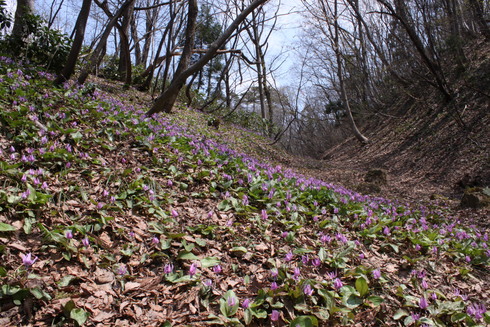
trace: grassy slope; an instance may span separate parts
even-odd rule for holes
[[[262,156],[269,153],[264,141],[252,134],[228,125],[216,132],[206,127],[206,117],[183,107],[174,114],[147,119],[143,115],[145,109],[129,101],[135,97],[98,92],[91,94],[82,89],[52,89],[47,75],[3,60],[0,70],[1,131],[0,138],[0,251],[1,257],[0,324],[5,326],[32,323],[37,325],[72,324],[132,325],[137,326],[227,324],[325,326],[331,325],[386,326],[431,324],[469,326],[490,321],[489,314],[477,313],[482,304],[488,307],[488,234],[461,226],[445,207],[414,207],[379,198],[371,198],[328,183],[299,175],[287,168],[265,164],[242,152]],[[38,259],[33,263],[22,259],[29,253]],[[272,158],[285,158],[278,151]],[[246,298],[253,302],[246,308]]]

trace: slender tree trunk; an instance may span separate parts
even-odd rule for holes
[[[423,63],[428,69],[435,80],[437,88],[442,94],[447,102],[450,102],[453,98],[452,92],[446,82],[442,69],[434,59],[430,57],[426,50],[422,41],[413,26],[409,22],[406,4],[403,0],[395,0],[395,9],[385,0],[377,0],[380,2],[387,8],[391,15],[395,17],[400,22],[421,58]]]
[[[116,13],[113,16],[108,23],[95,49],[89,58],[86,64],[82,70],[78,79],[78,84],[84,84],[89,74],[94,68],[98,66],[98,62],[100,58],[102,51],[105,50],[106,44],[112,30],[117,23],[118,18],[121,16],[127,6],[131,5],[135,0],[126,0]]]
[[[133,1],[131,5],[127,6],[125,10],[122,15],[122,23],[118,29],[120,36],[120,50],[119,65],[118,69],[125,82],[126,85],[132,84],[131,83],[132,78],[131,73],[131,58],[129,44],[129,39],[128,34],[131,21],[133,18],[134,6],[135,2]]]
[[[488,42],[490,39],[490,28],[484,16],[484,7],[483,9],[484,2],[480,0],[466,0],[468,1],[472,11],[473,17],[473,18],[476,22],[476,23],[479,27],[480,32],[486,39]]]
[[[171,111],[176,100],[179,92],[185,83],[188,77],[192,75],[204,67],[215,55],[218,51],[226,42],[233,33],[237,30],[239,26],[251,12],[269,0],[254,0],[250,5],[243,10],[217,40],[210,45],[206,53],[195,63],[188,68],[188,64],[192,50],[192,47],[188,48],[189,45],[193,45],[194,41],[196,18],[197,18],[197,9],[196,12],[196,17],[193,17],[192,30],[188,27],[186,33],[186,42],[183,53],[176,72],[169,86],[156,100],[152,108],[146,113],[147,117],[159,112],[169,112]],[[192,36],[192,40],[188,40],[187,36]],[[196,0],[191,0],[190,4],[194,2]],[[191,18],[189,14],[189,19]]]
[[[134,45],[135,65],[136,66],[141,65],[139,64],[143,63],[141,50],[140,43],[140,39],[138,35],[136,20],[135,16],[132,17],[130,29],[131,33],[131,38],[133,39]]]
[[[352,131],[357,140],[362,144],[367,144],[369,140],[358,129],[356,124],[350,107],[349,100],[346,93],[342,69],[342,58],[340,50],[339,39],[338,11],[338,4],[337,0],[335,0],[334,5],[334,49],[336,57],[337,69],[337,75],[339,82],[339,86],[342,100],[344,108],[348,115]]]
[[[176,77],[165,91],[158,99],[157,97],[156,103],[159,103],[166,108],[171,107],[167,110],[170,111],[178,96],[179,92],[184,85],[188,76],[183,77],[183,73],[188,67],[194,46],[195,35],[198,10],[197,0],[189,0],[187,18],[187,25],[185,33],[185,42],[181,58],[175,74]],[[163,98],[163,94],[168,94]]]
[[[74,40],[69,54],[65,66],[58,76],[54,82],[54,84],[58,85],[64,82],[70,78],[74,72],[76,64],[80,51],[82,47],[85,33],[86,24],[89,16],[92,0],[83,0],[82,6],[76,23],[76,32]]]

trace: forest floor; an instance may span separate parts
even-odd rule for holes
[[[225,122],[217,129],[207,126],[209,116],[179,104],[171,114],[147,118],[143,115],[151,100],[148,95],[132,90],[123,90],[120,84],[94,78],[96,89],[69,87],[58,89],[52,87],[50,75],[2,58],[0,69],[0,256],[0,326],[202,326],[206,325],[295,326],[483,326],[490,323],[490,288],[488,226],[483,218],[473,227],[456,208],[457,197],[448,192],[450,182],[437,184],[438,178],[426,181],[428,172],[443,175],[444,171],[405,169],[412,154],[390,155],[387,146],[371,134],[372,143],[362,148],[350,141],[330,151],[325,160],[299,159],[269,145],[267,139]],[[386,168],[389,182],[376,194],[362,194],[355,191],[370,168]],[[477,128],[471,138],[486,147],[485,141]],[[470,165],[455,169],[478,174]],[[483,217],[488,212],[475,209],[473,217]],[[429,200],[432,193],[444,195],[436,201]],[[474,152],[480,164],[485,153]],[[429,157],[420,160],[429,168]]]

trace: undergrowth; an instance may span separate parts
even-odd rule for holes
[[[4,325],[37,324],[114,325],[264,325],[316,326],[361,324],[365,326],[482,326],[489,323],[487,278],[489,262],[488,234],[475,228],[465,228],[445,207],[422,207],[362,195],[336,185],[302,176],[286,168],[266,164],[239,151],[245,140],[230,142],[206,128],[206,118],[193,115],[193,119],[202,121],[179,123],[178,115],[145,117],[145,110],[94,88],[67,84],[62,88],[52,88],[52,75],[1,57],[0,78],[0,236],[1,320]]]

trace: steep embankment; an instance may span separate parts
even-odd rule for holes
[[[329,150],[325,155],[323,168],[330,171],[331,177],[354,188],[363,183],[365,173],[371,169],[382,168],[388,172],[388,186],[382,187],[381,194],[407,199],[428,201],[432,194],[441,195],[457,202],[461,198],[464,188],[470,186],[490,186],[490,74],[490,46],[485,42],[474,44],[468,53],[472,54],[463,72],[459,67],[448,73],[448,78],[457,97],[450,105],[442,105],[441,97],[434,88],[425,83],[421,83],[392,96],[398,99],[390,109],[390,116],[379,112],[363,130],[370,140],[369,145],[361,146],[352,138]]]
[[[127,91],[110,93],[91,88],[52,88],[50,75],[1,57],[0,71],[0,326],[34,325],[39,326],[83,325],[94,326],[202,326],[206,325],[299,326],[405,326],[425,324],[440,326],[472,326],[489,323],[489,236],[485,230],[464,226],[445,206],[418,206],[362,195],[328,181],[301,175],[285,166],[270,165],[244,151],[262,156],[271,153],[259,137],[231,126],[215,131],[207,127],[205,117],[187,108],[177,108],[175,114],[146,118],[143,95]],[[275,152],[272,159],[287,158],[282,152]]]

